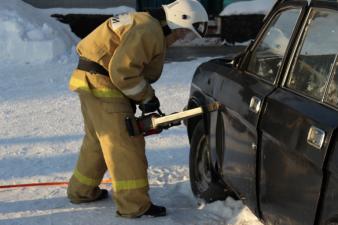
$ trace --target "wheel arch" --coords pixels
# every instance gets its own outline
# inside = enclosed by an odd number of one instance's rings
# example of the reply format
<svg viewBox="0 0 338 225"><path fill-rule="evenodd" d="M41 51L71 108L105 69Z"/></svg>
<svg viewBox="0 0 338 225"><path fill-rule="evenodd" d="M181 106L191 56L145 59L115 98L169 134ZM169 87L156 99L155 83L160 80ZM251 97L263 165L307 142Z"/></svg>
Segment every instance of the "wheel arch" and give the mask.
<svg viewBox="0 0 338 225"><path fill-rule="evenodd" d="M206 105L207 104L207 100L205 98L202 93L196 92L195 94L190 97L188 102L187 109L191 109ZM193 132L195 128L199 121L204 119L203 117L205 116L201 115L199 116L193 117L187 120L186 122L189 141L191 144L191 140ZM206 117L206 124L204 125L208 125L209 120ZM208 132L206 127L205 132L206 135ZM208 127L210 126L205 126Z"/></svg>

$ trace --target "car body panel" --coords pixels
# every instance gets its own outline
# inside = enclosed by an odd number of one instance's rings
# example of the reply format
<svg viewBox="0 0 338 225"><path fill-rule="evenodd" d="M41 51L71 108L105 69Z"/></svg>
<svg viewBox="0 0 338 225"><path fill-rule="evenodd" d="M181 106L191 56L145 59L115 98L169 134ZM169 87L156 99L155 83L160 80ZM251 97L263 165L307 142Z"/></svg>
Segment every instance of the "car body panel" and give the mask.
<svg viewBox="0 0 338 225"><path fill-rule="evenodd" d="M338 207L337 205L338 197L338 142L337 131L336 130L334 136L333 134L334 140L332 144L331 142L332 147L332 151L328 153L328 165L324 175L324 184L322 190L322 200L319 205L320 209L320 216L318 224L325 225L329 223L329 222L338 223Z"/></svg>
<svg viewBox="0 0 338 225"><path fill-rule="evenodd" d="M312 9L319 10L323 8L338 11L338 2L330 3L322 1L284 1L278 3L267 17L260 33L255 41L251 43L247 49L237 57L227 55L222 59L215 59L203 64L197 69L192 82L190 97L194 102L193 106L206 104L216 101L224 106L218 111L206 114L204 118L207 125L206 134L208 134L213 168L223 181L256 215L260 217L268 224L286 224L291 225L326 224L331 221L338 222L338 151L336 134L338 125L338 104L334 107L326 103L324 98L318 99L307 96L288 87L289 83L288 77L297 62L302 44L309 25L312 21L311 15ZM256 75L246 70L253 53L263 38L274 18L281 12L295 8L302 9L294 29L290 36L290 41L280 62L276 78L271 80ZM327 53L322 56L324 61L332 57ZM302 57L311 62L311 53ZM193 126L188 126L188 132L192 132ZM325 15L316 17L326 19ZM328 83L324 93L328 91Z"/></svg>
<svg viewBox="0 0 338 225"><path fill-rule="evenodd" d="M274 88L273 86L253 77L249 77L244 73L228 73L222 85L221 91L222 95L217 97L217 100L226 107L218 114L214 113L210 117L219 116L223 122L225 134L225 138L222 140L224 148L223 157L221 163L222 176L225 182L236 190L240 198L246 198L246 202L251 208L255 208L257 204L256 193L256 164L257 128L260 111L258 113L250 111L250 103L252 98L255 97L263 101L266 95L270 93Z"/></svg>
<svg viewBox="0 0 338 225"><path fill-rule="evenodd" d="M266 101L266 107L264 111L259 129L261 132L261 156L260 205L263 213L263 217L275 224L285 224L286 220L289 224L298 224L298 221L303 221L299 224L313 224L315 219L316 212L319 201L323 178L324 163L332 134L337 125L337 121L331 119L334 118L338 119L338 115L336 111L305 98L287 90L279 88L268 97ZM325 138L323 146L319 149L310 145L307 141L310 128L314 126L319 128L325 132Z"/></svg>

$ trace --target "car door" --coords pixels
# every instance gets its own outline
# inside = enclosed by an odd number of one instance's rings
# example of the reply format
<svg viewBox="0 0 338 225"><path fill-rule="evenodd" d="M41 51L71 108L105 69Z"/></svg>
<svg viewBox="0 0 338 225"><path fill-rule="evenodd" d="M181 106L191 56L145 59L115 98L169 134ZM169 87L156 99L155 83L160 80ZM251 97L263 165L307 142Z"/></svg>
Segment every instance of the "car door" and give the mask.
<svg viewBox="0 0 338 225"><path fill-rule="evenodd" d="M261 176L259 189L260 202L263 218L270 224L315 224L316 218L317 206L320 200L325 167L326 158L329 152L331 140L334 132L338 125L338 113L332 106L337 106L338 102L336 79L338 48L338 11L323 9L315 6L309 10L307 21L303 25L302 35L298 37L298 44L293 53L292 62L285 72L286 76L282 82L282 87L278 88L267 97L259 126L260 138L260 166Z"/></svg>
<svg viewBox="0 0 338 225"><path fill-rule="evenodd" d="M212 113L211 118L211 127L216 127L216 135L211 132L211 137L216 136L216 145L221 157L219 164L223 179L227 185L231 186L237 193L239 197L246 200L245 203L251 208L257 211L256 184L256 167L258 138L257 133L257 128L262 106L265 98L271 91L275 89L275 82L284 61L290 39L292 39L295 28L301 16L303 4L298 4L292 5L286 4L272 15L260 34L258 39L247 54L245 62L241 68L237 68L228 73L224 74L224 80L217 92L216 98L225 106L223 110L219 112Z"/></svg>

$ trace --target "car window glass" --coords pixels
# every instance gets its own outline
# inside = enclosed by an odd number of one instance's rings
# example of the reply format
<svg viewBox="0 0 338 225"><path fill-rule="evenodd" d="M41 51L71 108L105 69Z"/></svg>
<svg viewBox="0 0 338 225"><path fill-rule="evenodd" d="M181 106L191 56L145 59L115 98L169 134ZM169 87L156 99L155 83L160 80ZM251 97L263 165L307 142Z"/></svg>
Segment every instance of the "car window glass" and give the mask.
<svg viewBox="0 0 338 225"><path fill-rule="evenodd" d="M276 16L265 33L261 41L252 53L248 66L247 71L257 75L271 82L274 82L282 63L283 58L285 54L288 44L300 13L301 9L290 9L280 13L280 14Z"/></svg>
<svg viewBox="0 0 338 225"><path fill-rule="evenodd" d="M330 76L333 72L337 54L338 52L338 13L327 11L313 11L310 16L310 21L307 26L305 34L302 43L300 52L296 56L294 65L291 70L287 85L288 87L293 89L315 99L322 100L328 83L330 79ZM328 101L334 101L332 95L336 95L335 98L337 98L337 94L333 92L333 87L327 89L330 93Z"/></svg>
<svg viewBox="0 0 338 225"><path fill-rule="evenodd" d="M338 107L338 59L337 61L338 55L336 55L335 63L332 76L332 79L330 83L329 88L326 95L325 100L328 103L333 106Z"/></svg>

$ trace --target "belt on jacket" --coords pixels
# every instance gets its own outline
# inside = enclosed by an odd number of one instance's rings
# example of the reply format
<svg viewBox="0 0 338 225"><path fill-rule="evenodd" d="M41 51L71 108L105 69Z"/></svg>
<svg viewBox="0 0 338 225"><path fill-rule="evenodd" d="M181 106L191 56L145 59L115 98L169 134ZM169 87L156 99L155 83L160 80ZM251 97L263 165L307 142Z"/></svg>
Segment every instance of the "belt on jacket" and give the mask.
<svg viewBox="0 0 338 225"><path fill-rule="evenodd" d="M96 73L101 75L108 76L109 76L109 74L107 70L99 64L95 62L89 60L83 57L80 57L79 60L77 67L77 69L82 70L88 72Z"/></svg>

